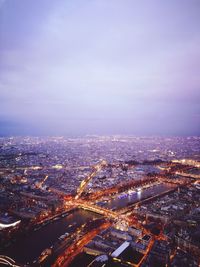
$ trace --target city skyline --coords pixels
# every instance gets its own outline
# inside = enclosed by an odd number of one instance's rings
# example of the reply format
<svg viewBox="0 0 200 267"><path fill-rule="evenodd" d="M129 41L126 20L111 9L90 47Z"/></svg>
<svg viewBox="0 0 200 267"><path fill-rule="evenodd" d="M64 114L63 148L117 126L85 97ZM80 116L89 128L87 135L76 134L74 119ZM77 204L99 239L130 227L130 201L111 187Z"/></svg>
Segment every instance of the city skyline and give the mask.
<svg viewBox="0 0 200 267"><path fill-rule="evenodd" d="M188 1L173 0L165 2L156 0L148 1L50 1L16 1L6 0L0 2L0 131L0 135L73 135L96 134L104 135L108 134L159 135L200 135L200 113L200 72L200 34L199 30L200 22L200 2L196 0Z"/></svg>
<svg viewBox="0 0 200 267"><path fill-rule="evenodd" d="M103 136L88 136L83 138L53 137L27 137L0 137L0 177L1 181L0 192L0 266L31 267L78 267L133 267L199 267L200 259L200 157L199 153L200 137L145 137L117 136L113 137ZM103 262L99 262L99 255L103 256Z"/></svg>

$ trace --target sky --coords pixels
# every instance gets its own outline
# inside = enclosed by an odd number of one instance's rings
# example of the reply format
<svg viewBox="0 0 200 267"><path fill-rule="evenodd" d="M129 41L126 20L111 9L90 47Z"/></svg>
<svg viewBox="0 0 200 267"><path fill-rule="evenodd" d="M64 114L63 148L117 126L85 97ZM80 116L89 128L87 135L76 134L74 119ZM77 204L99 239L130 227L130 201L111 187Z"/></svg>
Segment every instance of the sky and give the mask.
<svg viewBox="0 0 200 267"><path fill-rule="evenodd" d="M51 0L0 0L0 135L74 135L97 134L104 135L117 134L140 135L200 135L200 0Z"/></svg>

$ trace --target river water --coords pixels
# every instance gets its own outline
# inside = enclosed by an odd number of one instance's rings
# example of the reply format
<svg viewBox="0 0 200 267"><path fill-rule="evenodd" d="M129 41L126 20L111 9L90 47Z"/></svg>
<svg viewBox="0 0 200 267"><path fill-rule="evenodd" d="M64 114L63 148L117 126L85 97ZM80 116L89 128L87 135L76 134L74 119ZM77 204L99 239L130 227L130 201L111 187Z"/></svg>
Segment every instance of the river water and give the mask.
<svg viewBox="0 0 200 267"><path fill-rule="evenodd" d="M85 223L94 218L100 217L100 215L87 211L80 209L74 211L65 217L57 220L50 223L36 231L32 232L18 240L7 249L1 253L10 257L20 263L24 263L31 262L39 256L44 249L49 247L55 243L61 235L62 235L66 232L70 233L74 232L79 226Z"/></svg>
<svg viewBox="0 0 200 267"><path fill-rule="evenodd" d="M131 193L123 193L114 198L112 198L108 201L102 202L99 203L99 205L109 209L113 209L113 210L117 209L124 208L128 205L134 204L135 203L139 201L150 197L155 195L163 193L171 189L173 187L168 184L157 184L155 185L150 187L143 190L136 191Z"/></svg>
<svg viewBox="0 0 200 267"><path fill-rule="evenodd" d="M57 220L50 223L44 226L38 230L32 232L27 235L20 238L8 248L0 253L8 256L12 258L18 262L23 263L31 262L39 256L43 250L53 245L58 239L62 235L66 232L71 233L75 232L78 227L92 219L100 217L100 215L87 211L80 209L69 213L66 217L62 218L62 217ZM113 198L109 201L98 203L98 204L107 208L112 209L122 208L139 201L140 200L145 199L151 196L168 191L171 187L166 184L159 184L149 188L136 192L129 194L121 194Z"/></svg>

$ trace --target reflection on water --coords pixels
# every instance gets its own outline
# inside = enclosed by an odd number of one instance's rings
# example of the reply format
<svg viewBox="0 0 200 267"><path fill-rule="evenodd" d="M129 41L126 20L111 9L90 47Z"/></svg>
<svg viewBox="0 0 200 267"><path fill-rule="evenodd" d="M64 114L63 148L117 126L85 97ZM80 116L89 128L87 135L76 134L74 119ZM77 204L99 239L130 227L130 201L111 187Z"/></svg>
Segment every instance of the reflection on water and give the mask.
<svg viewBox="0 0 200 267"><path fill-rule="evenodd" d="M112 209L123 208L127 206L135 203L143 199L156 195L160 193L164 193L164 192L169 190L172 187L168 184L158 184L151 187L147 188L143 190L142 189L138 189L135 191L130 192L126 194L125 193L121 194L117 197L114 198L107 202L102 202L98 204L107 208Z"/></svg>
<svg viewBox="0 0 200 267"><path fill-rule="evenodd" d="M37 258L45 248L48 248L56 242L60 236L67 232L70 233L74 232L78 227L92 219L100 217L100 215L87 211L79 209L66 216L66 217L55 220L43 227L37 231L29 233L27 236L21 237L17 242L12 245L7 249L1 252L1 254L7 255L19 262L23 263L30 262ZM141 200L149 197L166 191L172 188L166 184L159 184L143 190L131 191L130 189L128 193L124 193L114 198L109 201L99 203L99 205L103 206L110 209L116 209L125 207Z"/></svg>
<svg viewBox="0 0 200 267"><path fill-rule="evenodd" d="M79 226L94 218L98 218L100 216L91 212L79 209L75 211L67 216L51 222L37 231L34 231L23 237L6 250L1 252L0 254L7 255L19 262L22 263L30 262L37 258L45 248L47 248L54 244L58 239L58 238L66 232L71 233L75 231Z"/></svg>

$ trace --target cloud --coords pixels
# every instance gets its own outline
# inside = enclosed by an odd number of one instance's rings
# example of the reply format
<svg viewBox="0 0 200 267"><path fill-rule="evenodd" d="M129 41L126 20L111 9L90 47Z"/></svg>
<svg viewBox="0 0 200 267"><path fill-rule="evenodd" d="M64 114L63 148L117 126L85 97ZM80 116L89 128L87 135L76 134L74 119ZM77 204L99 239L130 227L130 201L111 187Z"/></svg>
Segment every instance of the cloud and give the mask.
<svg viewBox="0 0 200 267"><path fill-rule="evenodd" d="M149 132L149 125L152 124L152 131L161 131L160 125L164 119L171 132L175 131L170 120L182 125L176 129L182 131L187 130L189 119L199 112L200 60L200 36L198 27L200 23L199 14L199 1L168 1L162 4L158 1L139 1L141 3L117 1L58 1L54 4L44 0L39 4L34 1L22 1L18 5L16 1L7 1L1 10L3 15L0 21L1 25L2 41L0 47L0 79L0 96L1 102L0 113L4 118L34 125L41 124L53 127L65 131L71 127L71 131L99 130L112 131L112 127L119 131L121 124L127 132L133 133L133 121L143 131ZM196 128L190 125L196 133Z"/></svg>
<svg viewBox="0 0 200 267"><path fill-rule="evenodd" d="M0 0L0 9L2 7L6 0Z"/></svg>

